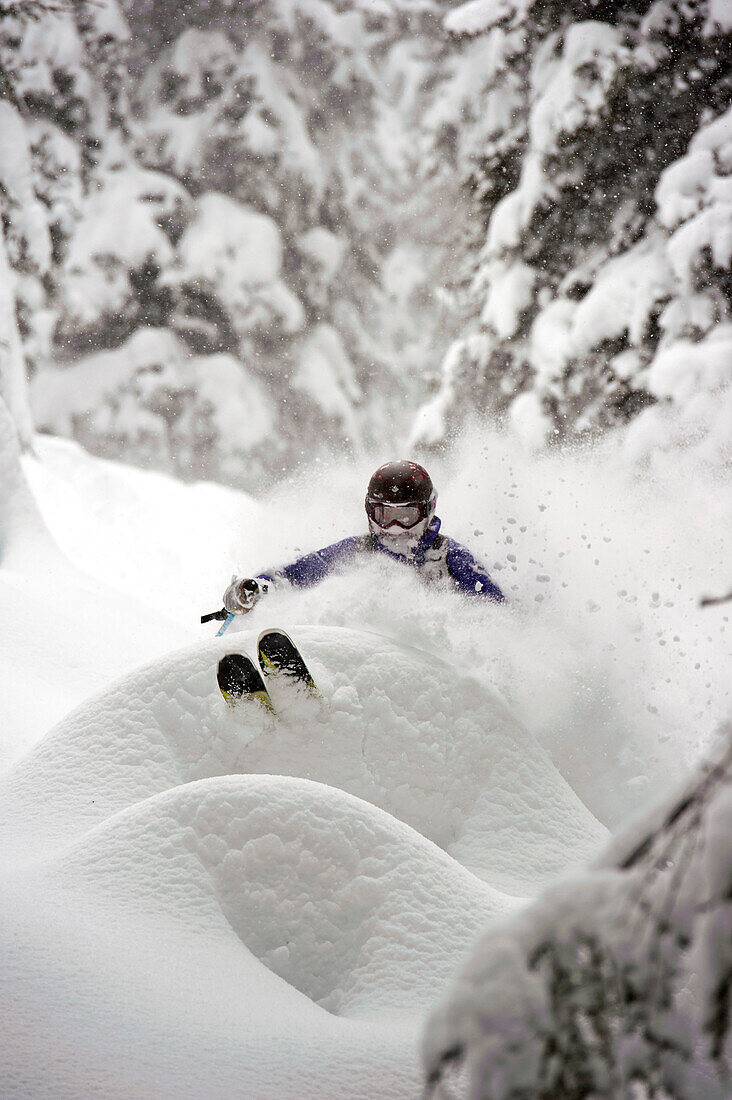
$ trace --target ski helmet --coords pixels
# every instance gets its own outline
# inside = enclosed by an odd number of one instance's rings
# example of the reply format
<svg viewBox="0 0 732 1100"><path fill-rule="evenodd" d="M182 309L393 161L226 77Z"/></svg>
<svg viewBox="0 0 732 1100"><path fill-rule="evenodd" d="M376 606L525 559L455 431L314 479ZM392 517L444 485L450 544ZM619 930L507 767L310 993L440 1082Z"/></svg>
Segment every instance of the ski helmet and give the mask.
<svg viewBox="0 0 732 1100"><path fill-rule="evenodd" d="M371 478L368 486L365 503L370 528L375 535L389 533L394 535L407 534L421 536L425 532L434 513L437 498L430 476L422 465L406 460L387 462L377 469Z"/></svg>

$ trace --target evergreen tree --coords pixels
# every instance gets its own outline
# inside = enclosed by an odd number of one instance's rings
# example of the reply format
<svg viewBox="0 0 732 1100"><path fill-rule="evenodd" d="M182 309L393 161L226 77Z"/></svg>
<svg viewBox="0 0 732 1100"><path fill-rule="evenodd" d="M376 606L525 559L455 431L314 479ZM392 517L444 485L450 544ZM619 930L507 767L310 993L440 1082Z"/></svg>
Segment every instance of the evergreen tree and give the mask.
<svg viewBox="0 0 732 1100"><path fill-rule="evenodd" d="M693 279L674 260L663 196L669 177L699 131L724 114L732 91L732 39L717 7L706 0L566 5L544 0L531 6L487 5L488 20L474 25L474 4L455 11L446 22L474 54L485 53L494 72L471 111L475 117L496 115L495 100L511 88L511 112L488 134L479 126L472 126L472 163L462 169L482 212L486 232L472 287L473 317L469 332L447 358L441 390L422 414L420 433L426 442L440 442L462 419L465 406L499 417L509 412L520 428L537 441L585 434L629 419L663 395L655 389L647 371L656 356L683 335L695 341L730 317L729 256L705 242L684 260L694 269ZM729 234L730 208L709 186L709 202L716 202L719 240ZM680 324L681 302L688 313L699 294L705 298L706 322ZM727 173L718 133L717 177ZM716 171L708 165L708 184Z"/></svg>

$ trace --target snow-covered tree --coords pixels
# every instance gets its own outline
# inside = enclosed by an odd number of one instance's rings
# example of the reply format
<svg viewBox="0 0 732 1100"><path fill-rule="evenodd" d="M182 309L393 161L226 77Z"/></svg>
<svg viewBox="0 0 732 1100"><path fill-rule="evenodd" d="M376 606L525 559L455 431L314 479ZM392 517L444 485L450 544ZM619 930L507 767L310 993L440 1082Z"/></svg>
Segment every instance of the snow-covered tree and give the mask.
<svg viewBox="0 0 732 1100"><path fill-rule="evenodd" d="M116 99L114 73L127 29L114 0L66 5L36 0L20 0L2 5L0 12L0 209L2 213L0 248L0 315L3 332L0 345L2 390L15 418L24 446L30 444L31 420L25 386L26 362L42 355L49 338L49 303L53 295L53 267L60 247L78 212L82 181L106 123L106 106Z"/></svg>
<svg viewBox="0 0 732 1100"><path fill-rule="evenodd" d="M415 435L425 442L440 443L470 410L498 417L509 411L518 429L535 443L592 431L627 420L657 400L683 401L681 389L668 382L669 363L729 319L732 216L727 185L732 16L724 5L706 0L598 4L473 0L450 13L445 23L463 54L446 86L436 138L455 131L459 167L477 199L486 229L472 287L473 316L465 334L446 357L439 391L422 411ZM719 389L718 371L708 388Z"/></svg>
<svg viewBox="0 0 732 1100"><path fill-rule="evenodd" d="M141 406L134 424L136 382L128 372L121 380L117 352L143 333L126 362L139 364L137 352L166 331L177 340L175 358L230 356L239 364L243 384L202 400L188 388L178 426L205 422L214 399L214 426L243 392L263 386L275 415L269 445L271 471L290 467L315 446L355 447L392 436L397 421L402 424L455 329L450 302L438 290L460 263L465 210L457 179L425 162L419 136L433 68L446 49L437 7L404 0L348 5L331 0L177 4L131 1L123 5L132 35L108 37L104 49L89 49L87 27L64 11L58 17L74 110L39 85L24 109L37 137L33 152L37 194L51 213L51 266L35 294L17 295L24 348L34 376L33 395L40 429L73 433L91 449L182 471L163 414ZM262 456L232 455L214 427L204 462L194 461L189 472L255 484L262 474ZM73 380L74 367L108 372L106 383L93 386L103 405L94 414ZM49 35L27 47L54 76L57 66ZM191 437L184 453L202 453ZM156 414L155 445L146 445ZM93 89L94 112L84 96Z"/></svg>
<svg viewBox="0 0 732 1100"><path fill-rule="evenodd" d="M503 927L490 931L476 948L450 994L428 1025L425 1042L426 1094L434 1100L524 1100L645 1098L649 1100L724 1100L732 1087L732 736L729 729L724 750L685 789L615 841L594 872L580 880L561 884Z"/></svg>
<svg viewBox="0 0 732 1100"><path fill-rule="evenodd" d="M419 166L421 150L415 136L430 68L442 49L440 25L432 6L395 3L344 5L326 0L269 1L261 5L208 3L186 13L163 2L129 7L137 41L141 78L130 126L143 161L176 175L194 195L211 192L271 218L280 230L284 282L305 315L294 329L291 316L284 328L273 317L266 340L243 358L267 379L279 401L293 399L283 381L291 378L310 332L323 322L335 328L362 391L376 394L377 414L369 417L369 403L351 405L349 440L356 421L367 438L384 422L381 394L392 401L418 389L425 368L436 368L440 352L430 344L444 313L424 268L427 255L436 273L451 241L442 226L429 228L440 194ZM209 281L205 300L185 290L182 308L196 328L195 319L231 321L225 288ZM299 413L341 441L344 430L312 391ZM427 193L415 200L418 183L426 184Z"/></svg>

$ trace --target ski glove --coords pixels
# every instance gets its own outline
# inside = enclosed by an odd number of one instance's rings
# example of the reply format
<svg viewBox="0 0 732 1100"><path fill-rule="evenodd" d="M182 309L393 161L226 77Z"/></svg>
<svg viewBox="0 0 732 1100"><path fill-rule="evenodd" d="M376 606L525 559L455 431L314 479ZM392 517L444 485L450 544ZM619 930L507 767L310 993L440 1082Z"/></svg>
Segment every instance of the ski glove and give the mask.
<svg viewBox="0 0 732 1100"><path fill-rule="evenodd" d="M259 580L248 578L238 578L234 575L229 586L224 593L223 600L224 607L227 612L235 614L244 614L250 611L268 589L267 584L260 584Z"/></svg>

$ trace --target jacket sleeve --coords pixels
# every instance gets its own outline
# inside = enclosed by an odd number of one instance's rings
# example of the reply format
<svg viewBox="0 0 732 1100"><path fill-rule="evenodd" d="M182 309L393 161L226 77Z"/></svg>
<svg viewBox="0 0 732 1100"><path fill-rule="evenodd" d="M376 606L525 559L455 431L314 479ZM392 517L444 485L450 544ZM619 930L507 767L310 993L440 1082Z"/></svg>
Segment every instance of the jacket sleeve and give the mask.
<svg viewBox="0 0 732 1100"><path fill-rule="evenodd" d="M467 595L488 598L498 602L505 602L505 597L498 585L492 580L487 570L479 564L467 548L450 538L446 556L448 571L458 589Z"/></svg>
<svg viewBox="0 0 732 1100"><path fill-rule="evenodd" d="M368 549L368 539L356 536L345 539L314 552L304 555L293 562L277 569L258 574L257 579L266 581L276 587L284 582L297 587L308 587L319 583L340 565L348 561L356 554Z"/></svg>

